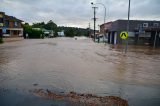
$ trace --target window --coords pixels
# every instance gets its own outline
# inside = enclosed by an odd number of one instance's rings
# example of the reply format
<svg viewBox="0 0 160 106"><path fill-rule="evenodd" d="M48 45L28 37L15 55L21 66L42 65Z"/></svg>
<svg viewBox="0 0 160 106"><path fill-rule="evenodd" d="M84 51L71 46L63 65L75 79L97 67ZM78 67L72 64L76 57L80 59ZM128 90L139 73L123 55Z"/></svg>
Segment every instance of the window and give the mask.
<svg viewBox="0 0 160 106"><path fill-rule="evenodd" d="M4 15L0 14L0 18L3 18L3 16Z"/></svg>
<svg viewBox="0 0 160 106"><path fill-rule="evenodd" d="M154 27L158 27L159 25L159 23L154 23L153 25Z"/></svg>
<svg viewBox="0 0 160 106"><path fill-rule="evenodd" d="M10 30L6 30L6 34L10 34Z"/></svg>
<svg viewBox="0 0 160 106"><path fill-rule="evenodd" d="M0 23L3 23L3 18L0 18Z"/></svg>
<svg viewBox="0 0 160 106"><path fill-rule="evenodd" d="M0 23L0 27L4 26L3 25L3 23Z"/></svg>
<svg viewBox="0 0 160 106"><path fill-rule="evenodd" d="M5 22L6 27L10 26L9 25L9 21L7 19Z"/></svg>
<svg viewBox="0 0 160 106"><path fill-rule="evenodd" d="M138 24L138 28L142 28L142 24Z"/></svg>
<svg viewBox="0 0 160 106"><path fill-rule="evenodd" d="M15 23L14 21L14 26L17 27L18 26L16 21Z"/></svg>
<svg viewBox="0 0 160 106"><path fill-rule="evenodd" d="M143 27L148 27L148 23L143 23Z"/></svg>

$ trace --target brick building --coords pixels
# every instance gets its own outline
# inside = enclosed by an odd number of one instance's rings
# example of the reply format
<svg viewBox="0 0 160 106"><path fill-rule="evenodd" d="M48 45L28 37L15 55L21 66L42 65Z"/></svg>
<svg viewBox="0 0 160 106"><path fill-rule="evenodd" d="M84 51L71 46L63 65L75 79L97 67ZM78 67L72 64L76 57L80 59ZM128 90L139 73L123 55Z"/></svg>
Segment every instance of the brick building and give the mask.
<svg viewBox="0 0 160 106"><path fill-rule="evenodd" d="M23 36L23 31L22 24L21 24L23 21L19 19L18 19L15 17L6 15L4 12L0 12L0 33L3 33L3 37L18 37Z"/></svg>

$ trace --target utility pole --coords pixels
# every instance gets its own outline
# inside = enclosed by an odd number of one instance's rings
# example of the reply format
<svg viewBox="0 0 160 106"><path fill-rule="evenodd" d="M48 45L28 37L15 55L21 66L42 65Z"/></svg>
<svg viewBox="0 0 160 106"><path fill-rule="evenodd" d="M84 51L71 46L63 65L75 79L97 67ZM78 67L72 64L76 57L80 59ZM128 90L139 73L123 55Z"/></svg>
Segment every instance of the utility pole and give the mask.
<svg viewBox="0 0 160 106"><path fill-rule="evenodd" d="M90 22L89 24L89 28L88 26L89 30L89 34L88 32L90 38Z"/></svg>
<svg viewBox="0 0 160 106"><path fill-rule="evenodd" d="M106 14L106 8L105 4L101 3L95 3L91 2L92 5L96 5L96 4L100 5L104 7L104 32L103 41L104 43L105 31L105 26Z"/></svg>
<svg viewBox="0 0 160 106"><path fill-rule="evenodd" d="M94 19L93 17L94 23L94 43L96 40L96 33L95 35L96 31L96 18L97 20L96 15L96 9L99 7L92 7L94 10Z"/></svg>
<svg viewBox="0 0 160 106"><path fill-rule="evenodd" d="M89 30L90 28L90 22L89 24Z"/></svg>
<svg viewBox="0 0 160 106"><path fill-rule="evenodd" d="M129 35L129 26L130 14L130 0L129 0L128 11L128 17L127 28L127 32ZM127 53L128 45L128 37L126 40L125 53Z"/></svg>

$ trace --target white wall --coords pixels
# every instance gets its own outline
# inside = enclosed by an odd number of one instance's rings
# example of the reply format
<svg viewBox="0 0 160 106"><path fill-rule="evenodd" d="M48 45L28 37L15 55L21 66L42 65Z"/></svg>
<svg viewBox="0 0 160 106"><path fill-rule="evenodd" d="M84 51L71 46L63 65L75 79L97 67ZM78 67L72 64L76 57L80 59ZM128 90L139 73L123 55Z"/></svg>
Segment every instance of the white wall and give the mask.
<svg viewBox="0 0 160 106"><path fill-rule="evenodd" d="M9 34L3 34L4 37L9 37L11 35Z"/></svg>
<svg viewBox="0 0 160 106"><path fill-rule="evenodd" d="M128 32L128 37L135 37L135 32Z"/></svg>

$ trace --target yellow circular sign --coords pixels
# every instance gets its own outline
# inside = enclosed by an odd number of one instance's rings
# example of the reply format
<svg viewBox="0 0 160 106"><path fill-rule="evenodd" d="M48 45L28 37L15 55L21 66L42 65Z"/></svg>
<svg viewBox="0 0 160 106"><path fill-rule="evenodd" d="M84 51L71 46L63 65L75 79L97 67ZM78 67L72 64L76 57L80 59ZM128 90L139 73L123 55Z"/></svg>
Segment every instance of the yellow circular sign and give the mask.
<svg viewBox="0 0 160 106"><path fill-rule="evenodd" d="M121 39L127 39L128 37L128 33L126 31L122 31L120 34Z"/></svg>

